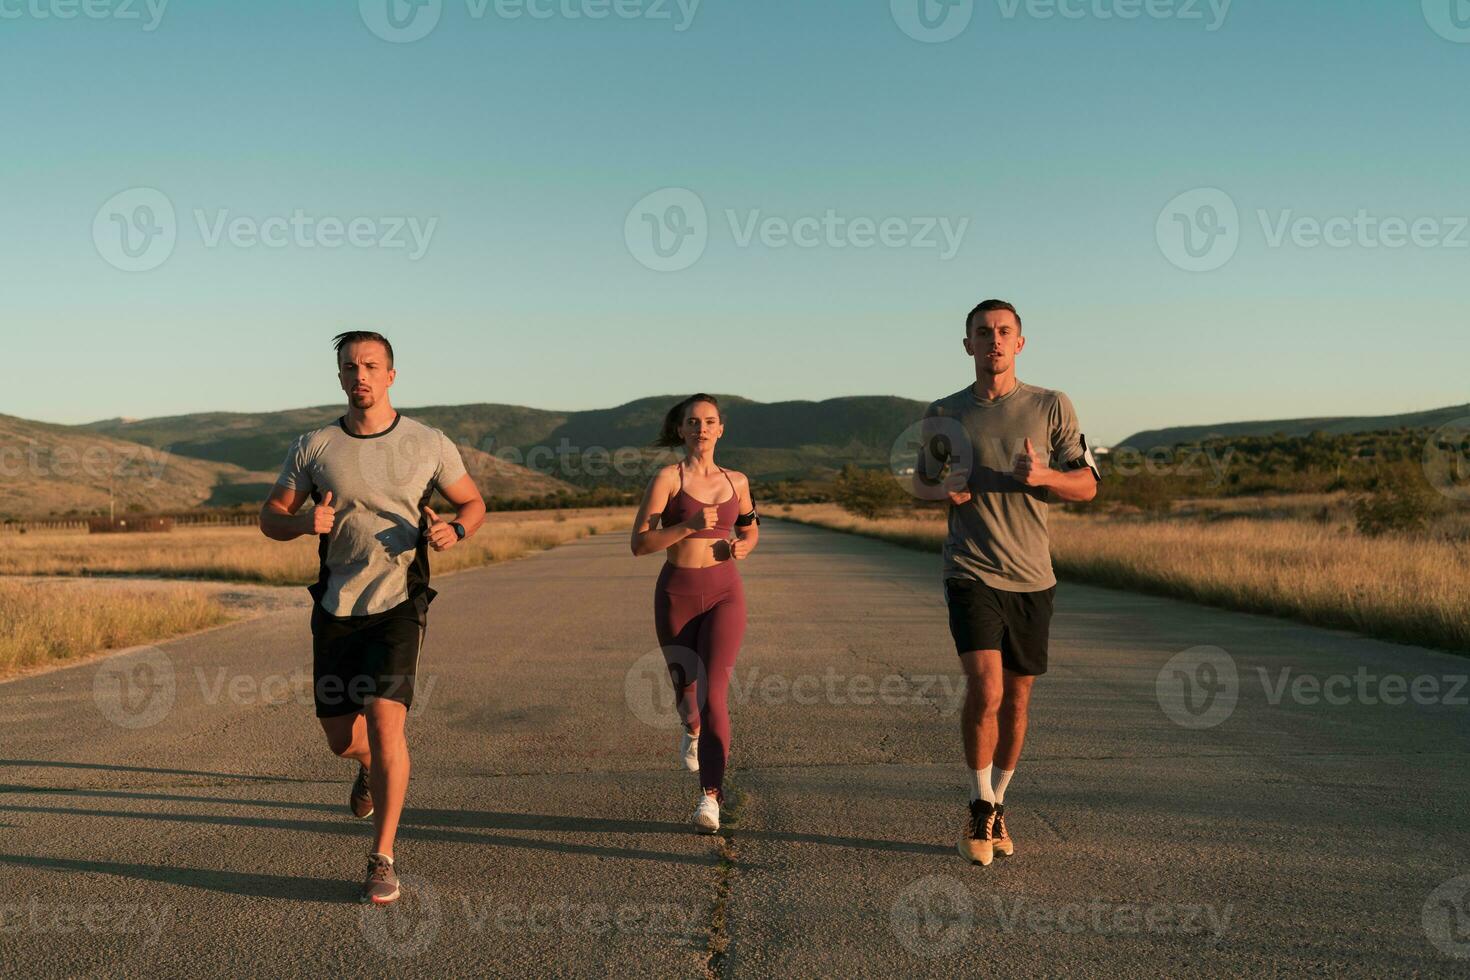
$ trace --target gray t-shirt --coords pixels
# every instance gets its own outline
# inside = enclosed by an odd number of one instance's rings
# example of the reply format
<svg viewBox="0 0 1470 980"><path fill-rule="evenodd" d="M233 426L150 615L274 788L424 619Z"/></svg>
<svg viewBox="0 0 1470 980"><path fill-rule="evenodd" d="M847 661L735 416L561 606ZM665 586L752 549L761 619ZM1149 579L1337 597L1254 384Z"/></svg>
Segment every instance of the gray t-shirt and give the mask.
<svg viewBox="0 0 1470 980"><path fill-rule="evenodd" d="M1056 584L1050 556L1047 522L1049 492L1040 488L1026 488L1012 476L1015 457L1023 452L1026 437L1053 468L1067 470L1092 465L1071 401L1061 392L1020 383L1011 392L995 400L981 400L970 386L930 405L923 424L916 477L932 499L944 499L942 488L945 476L966 485L973 498L965 504L948 507L948 533L943 549L944 577L978 580L996 589L1011 592L1043 591Z"/></svg>
<svg viewBox="0 0 1470 980"><path fill-rule="evenodd" d="M437 487L441 492L467 474L460 453L443 432L400 415L389 429L371 436L354 436L345 429L342 419L298 438L288 453L277 485L295 490L307 490L318 504L330 490L336 518L332 532L320 536L320 578L310 591L325 613L334 617L363 616L384 612L410 599L420 600L425 611L434 594L429 584L427 521L422 512Z"/></svg>

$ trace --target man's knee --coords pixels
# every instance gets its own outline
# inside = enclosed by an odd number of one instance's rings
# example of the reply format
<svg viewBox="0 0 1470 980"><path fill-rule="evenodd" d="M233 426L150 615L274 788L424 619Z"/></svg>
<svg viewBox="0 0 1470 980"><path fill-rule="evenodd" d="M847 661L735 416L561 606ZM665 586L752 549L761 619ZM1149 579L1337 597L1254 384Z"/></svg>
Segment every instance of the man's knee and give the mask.
<svg viewBox="0 0 1470 980"><path fill-rule="evenodd" d="M365 712L369 733L377 740L400 737L404 731L407 709L402 703L384 699L374 699L369 702Z"/></svg>
<svg viewBox="0 0 1470 980"><path fill-rule="evenodd" d="M998 714L1003 700L1004 689L997 679L981 674L967 675L966 698L967 711L984 716L993 716Z"/></svg>

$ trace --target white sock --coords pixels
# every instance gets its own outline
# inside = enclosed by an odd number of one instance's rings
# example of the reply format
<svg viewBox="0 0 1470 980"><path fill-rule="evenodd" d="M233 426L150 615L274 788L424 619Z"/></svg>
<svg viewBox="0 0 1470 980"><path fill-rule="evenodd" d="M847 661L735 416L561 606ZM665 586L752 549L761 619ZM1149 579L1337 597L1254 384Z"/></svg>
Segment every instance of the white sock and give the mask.
<svg viewBox="0 0 1470 980"><path fill-rule="evenodd" d="M970 799L972 803L979 798L991 803L995 803L995 794L991 784L991 777L993 766L987 766L982 770L972 770L972 782Z"/></svg>
<svg viewBox="0 0 1470 980"><path fill-rule="evenodd" d="M996 769L997 776L994 787L994 792L995 802L999 803L1003 803L1006 789L1015 770L1002 770Z"/></svg>
<svg viewBox="0 0 1470 980"><path fill-rule="evenodd" d="M376 852L369 856L381 857L385 859L390 865L390 866L394 863L394 859L392 857Z"/></svg>

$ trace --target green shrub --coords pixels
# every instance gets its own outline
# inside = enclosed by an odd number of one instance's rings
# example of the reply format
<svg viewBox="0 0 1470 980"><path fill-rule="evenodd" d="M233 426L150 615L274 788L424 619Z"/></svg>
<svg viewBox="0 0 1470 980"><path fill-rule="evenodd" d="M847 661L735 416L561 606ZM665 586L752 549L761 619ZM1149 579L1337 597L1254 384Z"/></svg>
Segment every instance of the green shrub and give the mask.
<svg viewBox="0 0 1470 980"><path fill-rule="evenodd" d="M885 516L898 507L908 503L911 499L894 477L884 470L870 470L848 465L842 471L835 482L834 498L843 509L859 517L873 519Z"/></svg>

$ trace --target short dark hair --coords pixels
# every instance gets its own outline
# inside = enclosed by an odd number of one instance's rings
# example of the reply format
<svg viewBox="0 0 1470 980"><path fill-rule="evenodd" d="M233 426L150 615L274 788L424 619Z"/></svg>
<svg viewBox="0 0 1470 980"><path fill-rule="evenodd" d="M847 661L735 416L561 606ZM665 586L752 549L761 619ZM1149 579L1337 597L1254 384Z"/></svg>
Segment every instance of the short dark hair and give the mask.
<svg viewBox="0 0 1470 980"><path fill-rule="evenodd" d="M975 318L988 312L997 311L1009 311L1015 316L1019 330L1023 329L1021 318L1014 305L1009 302L998 299L987 299L975 307L967 316L965 322L965 336L969 337Z"/></svg>
<svg viewBox="0 0 1470 980"><path fill-rule="evenodd" d="M380 333L368 331L352 331L339 334L333 340L339 364L342 350L349 344L364 342L377 342L382 344L387 352L388 368L392 369L394 365L394 352L391 343Z"/></svg>
<svg viewBox="0 0 1470 980"><path fill-rule="evenodd" d="M695 403L706 402L714 406L722 421L723 416L716 398L712 394L698 393L684 399L669 409L665 416L655 446L673 448L683 445L683 439L679 436L678 429L682 423L685 412Z"/></svg>

